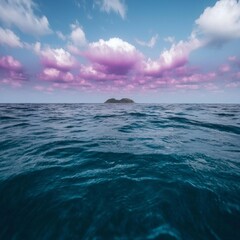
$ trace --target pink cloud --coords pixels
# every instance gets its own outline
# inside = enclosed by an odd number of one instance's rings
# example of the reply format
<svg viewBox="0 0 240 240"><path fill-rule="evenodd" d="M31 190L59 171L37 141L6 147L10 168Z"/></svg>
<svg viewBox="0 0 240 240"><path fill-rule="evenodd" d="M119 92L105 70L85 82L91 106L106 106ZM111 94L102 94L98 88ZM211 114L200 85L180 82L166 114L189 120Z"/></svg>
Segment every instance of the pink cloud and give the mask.
<svg viewBox="0 0 240 240"><path fill-rule="evenodd" d="M127 42L124 41L118 38L112 38L107 41L101 40L97 41L99 42L90 43L87 51L82 54L94 64L95 68L98 68L98 71L109 74L122 75L128 74L132 70L136 69L137 65L140 64L143 57L141 53L137 51L135 47Z"/></svg>
<svg viewBox="0 0 240 240"><path fill-rule="evenodd" d="M69 52L65 51L65 50L61 48L59 49L48 49L41 52L42 60L43 65L48 68L54 68L63 71L67 71L71 70L74 66L75 65L75 61L74 59Z"/></svg>
<svg viewBox="0 0 240 240"><path fill-rule="evenodd" d="M54 68L61 71L69 71L75 67L76 67L76 61L74 57L67 51L62 48L58 48L54 49L50 48L42 49L41 45L38 41L34 46L34 50L41 58L42 63L45 68Z"/></svg>
<svg viewBox="0 0 240 240"><path fill-rule="evenodd" d="M240 59L235 56L230 56L228 59L229 63L233 66L235 66L240 67Z"/></svg>
<svg viewBox="0 0 240 240"><path fill-rule="evenodd" d="M240 87L240 82L234 82L226 84L226 87L231 88L236 88Z"/></svg>
<svg viewBox="0 0 240 240"><path fill-rule="evenodd" d="M216 91L223 82L233 78L237 79L236 70L232 63L236 64L237 57L230 57L228 62L222 64L219 68L212 71L206 72L196 67L189 65L188 61L191 52L205 45L205 43L196 38L194 34L186 41L181 41L177 43L172 43L172 45L168 50L164 50L156 60L148 59L131 44L118 38L112 38L106 41L102 40L88 44L88 48L83 52L77 49L79 55L89 61L85 63L77 63L77 59L64 49L41 49L41 44L36 44L35 49L41 58L44 68L39 76L42 81L48 81L52 88L65 89L79 89L93 91L116 91L120 89L124 91L143 90L156 90L166 88L175 90L180 89L192 91L191 90L202 89Z"/></svg>
<svg viewBox="0 0 240 240"><path fill-rule="evenodd" d="M230 71L231 69L229 65L227 64L223 64L225 65L221 65L219 69L220 72L222 73L226 73Z"/></svg>
<svg viewBox="0 0 240 240"><path fill-rule="evenodd" d="M41 45L40 43L36 43L34 47L35 52L40 56L43 67L44 67L42 71L38 76L40 80L44 80L44 81L64 83L65 82L71 82L75 80L75 78L71 71L72 70L77 67L77 62L75 58L67 51L62 48L58 48L54 49L50 48L42 49Z"/></svg>
<svg viewBox="0 0 240 240"><path fill-rule="evenodd" d="M41 74L40 73L40 77L42 80L51 81L68 82L75 80L74 79L73 73L67 72L60 71L54 68L45 68Z"/></svg>
<svg viewBox="0 0 240 240"><path fill-rule="evenodd" d="M145 59L142 53L136 50L134 46L118 38L112 38L107 41L101 40L97 42L89 44L89 49L82 54L91 62L87 65L81 65L80 69L79 78L96 84L100 89L102 85L107 86L115 86L128 89L139 88L144 88L145 84L150 86L146 87L151 89L160 87L169 83L166 81L176 76L178 78L181 76L193 76L194 68L187 68L186 65L190 52L200 47L202 43L193 36L188 41L184 42L182 41L176 44L173 44L171 48L162 52L158 60Z"/></svg>
<svg viewBox="0 0 240 240"><path fill-rule="evenodd" d="M23 83L23 82L27 80L27 77L25 73L24 72L22 65L19 61L15 59L11 56L4 56L0 58L0 81L1 83L10 85L14 87L21 87Z"/></svg>
<svg viewBox="0 0 240 240"><path fill-rule="evenodd" d="M144 71L143 69L144 74L150 76L157 77L161 76L164 72L175 70L175 69L183 67L188 61L189 55L192 51L197 49L203 46L204 43L199 40L198 40L193 34L188 41L181 41L177 44L173 43L170 49L162 52L158 60L152 61L154 60L148 59L148 60L144 62Z"/></svg>
<svg viewBox="0 0 240 240"><path fill-rule="evenodd" d="M89 81L97 82L104 81L108 81L108 83L109 83L122 80L126 80L128 77L125 75L120 75L112 73L105 73L101 67L101 66L93 64L91 65L82 65L80 68L79 78L85 79Z"/></svg>
<svg viewBox="0 0 240 240"><path fill-rule="evenodd" d="M176 87L177 89L192 90L196 90L200 88L200 86L196 84L177 84Z"/></svg>
<svg viewBox="0 0 240 240"><path fill-rule="evenodd" d="M196 73L189 76L185 76L181 78L181 82L188 83L199 83L209 81L211 81L215 79L217 75L215 72L210 72L208 73L203 74L201 73Z"/></svg>
<svg viewBox="0 0 240 240"><path fill-rule="evenodd" d="M228 57L228 60L231 62L235 62L237 59L237 57L235 56L232 56Z"/></svg>
<svg viewBox="0 0 240 240"><path fill-rule="evenodd" d="M212 83L208 83L204 85L204 88L207 90L211 91L215 91L219 90L219 87Z"/></svg>
<svg viewBox="0 0 240 240"><path fill-rule="evenodd" d="M237 72L235 75L236 78L240 80L240 72Z"/></svg>
<svg viewBox="0 0 240 240"><path fill-rule="evenodd" d="M13 56L2 56L4 57L0 58L0 68L3 69L11 71L20 71L22 70L22 66L20 62L12 57Z"/></svg>

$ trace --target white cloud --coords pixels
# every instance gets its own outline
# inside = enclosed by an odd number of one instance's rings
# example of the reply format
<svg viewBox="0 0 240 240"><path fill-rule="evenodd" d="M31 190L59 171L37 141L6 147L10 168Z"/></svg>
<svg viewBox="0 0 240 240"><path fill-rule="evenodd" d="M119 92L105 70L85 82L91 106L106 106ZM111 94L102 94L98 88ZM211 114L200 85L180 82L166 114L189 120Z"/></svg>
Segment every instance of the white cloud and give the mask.
<svg viewBox="0 0 240 240"><path fill-rule="evenodd" d="M166 70L170 70L182 66L186 64L191 53L193 51L203 46L204 46L205 43L196 38L194 35L191 35L187 41L181 41L177 43L173 43L170 49L166 50L163 51L160 55L159 59L155 61L148 59L144 62L144 71L146 75L153 75L157 76L161 74Z"/></svg>
<svg viewBox="0 0 240 240"><path fill-rule="evenodd" d="M101 38L98 42L94 42L89 44L89 47L92 51L94 48L94 51L100 53L98 54L102 55L106 54L110 52L112 53L114 52L123 53L131 53L136 51L136 48L132 45L127 42L126 42L119 38L112 38L107 41L105 41L102 39Z"/></svg>
<svg viewBox="0 0 240 240"><path fill-rule="evenodd" d="M205 43L197 39L193 34L189 39L188 41L181 41L176 44L173 44L169 50L167 50L163 51L160 57L165 64L168 65L172 65L174 62L177 63L187 60L190 53L195 50L203 46L204 44Z"/></svg>
<svg viewBox="0 0 240 240"><path fill-rule="evenodd" d="M68 69L72 68L75 63L74 59L73 58L70 53L65 50L61 48L55 49L48 48L46 49L41 51L41 53L43 64L44 64L49 67L52 67L58 69Z"/></svg>
<svg viewBox="0 0 240 240"><path fill-rule="evenodd" d="M64 41L66 40L66 36L60 31L56 31L56 33L58 37L59 38Z"/></svg>
<svg viewBox="0 0 240 240"><path fill-rule="evenodd" d="M164 37L164 41L172 44L175 42L175 38L173 36L169 36L165 38Z"/></svg>
<svg viewBox="0 0 240 240"><path fill-rule="evenodd" d="M41 43L40 42L36 42L33 47L34 51L38 54L40 53L41 49Z"/></svg>
<svg viewBox="0 0 240 240"><path fill-rule="evenodd" d="M51 31L49 27L49 23L47 17L45 16L38 17L40 16L35 15L34 10L36 8L36 4L31 0L0 0L0 20L6 24L9 25L14 25L20 29L23 32L35 35L42 35L50 33Z"/></svg>
<svg viewBox="0 0 240 240"><path fill-rule="evenodd" d="M126 10L127 10L125 5L123 1L121 0L101 0L100 4L101 6L101 10L106 12L109 13L112 11L118 14L124 19L126 16Z"/></svg>
<svg viewBox="0 0 240 240"><path fill-rule="evenodd" d="M119 38L112 38L106 41L101 39L97 42L90 43L87 51L84 53L85 57L89 59L93 63L98 65L94 66L100 71L104 73L109 73L119 75L123 75L136 68L141 64L143 56L134 46L127 42Z"/></svg>
<svg viewBox="0 0 240 240"><path fill-rule="evenodd" d="M36 42L33 47L35 53L41 57L42 64L46 67L49 68L53 68L62 71L67 71L74 67L76 63L75 58L67 51L62 48L56 48L56 49L48 47L42 48L41 44L40 42Z"/></svg>
<svg viewBox="0 0 240 240"><path fill-rule="evenodd" d="M77 55L80 54L80 50L79 49L87 44L87 40L84 32L78 21L76 21L70 25L71 30L70 34L66 35L59 31L56 31L56 35L61 39L64 41L68 40L67 46L68 50L73 54Z"/></svg>
<svg viewBox="0 0 240 240"><path fill-rule="evenodd" d="M71 27L72 31L69 37L72 42L74 46L78 46L79 47L84 46L87 42L84 31L82 29L79 25L78 23L74 24L71 24Z"/></svg>
<svg viewBox="0 0 240 240"><path fill-rule="evenodd" d="M7 45L11 47L22 47L23 45L20 40L18 36L16 35L15 34L15 33L8 29L4 29L0 27L0 44L5 45Z"/></svg>
<svg viewBox="0 0 240 240"><path fill-rule="evenodd" d="M205 9L201 16L195 21L201 33L205 35L211 42L221 42L233 39L240 38L240 2L236 0L218 0L213 7L209 7Z"/></svg>
<svg viewBox="0 0 240 240"><path fill-rule="evenodd" d="M155 45L157 41L158 37L157 33L156 35L151 38L148 42L146 42L136 39L136 41L139 45L144 46L151 48L153 48Z"/></svg>

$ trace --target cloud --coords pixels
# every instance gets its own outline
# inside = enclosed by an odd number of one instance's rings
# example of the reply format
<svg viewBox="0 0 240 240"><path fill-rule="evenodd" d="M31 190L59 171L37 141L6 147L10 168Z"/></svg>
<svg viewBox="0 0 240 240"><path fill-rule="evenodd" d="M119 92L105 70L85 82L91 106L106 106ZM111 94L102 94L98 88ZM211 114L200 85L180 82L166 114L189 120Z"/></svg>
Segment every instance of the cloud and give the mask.
<svg viewBox="0 0 240 240"><path fill-rule="evenodd" d="M228 64L224 64L220 66L219 71L222 73L226 73L230 71L231 69L231 68Z"/></svg>
<svg viewBox="0 0 240 240"><path fill-rule="evenodd" d="M22 66L20 62L12 57L13 56L4 56L0 58L0 68L3 69L10 71L20 71L22 70Z"/></svg>
<svg viewBox="0 0 240 240"><path fill-rule="evenodd" d="M219 90L219 87L212 83L208 83L202 86L204 87L204 88L209 91L215 92Z"/></svg>
<svg viewBox="0 0 240 240"><path fill-rule="evenodd" d="M21 87L23 82L27 80L27 77L25 73L24 72L22 65L19 61L15 59L11 56L4 56L0 58L0 83L6 84L10 85L14 87Z"/></svg>
<svg viewBox="0 0 240 240"><path fill-rule="evenodd" d="M65 35L61 32L60 31L56 31L57 36L64 41L68 41L67 45L68 51L75 55L79 55L81 52L79 49L86 46L87 45L87 41L85 33L83 30L84 29L80 26L78 21L75 21L74 23L70 25L71 31L71 33L67 35Z"/></svg>
<svg viewBox="0 0 240 240"><path fill-rule="evenodd" d="M231 62L235 62L237 59L237 57L235 56L232 56L228 57L228 60Z"/></svg>
<svg viewBox="0 0 240 240"><path fill-rule="evenodd" d="M170 49L169 50L165 50L161 53L159 58L158 60L154 60L148 59L144 64L144 74L149 76L153 76L157 77L161 75L166 71L170 71L179 67L183 66L188 62L189 54L193 51L203 46L203 42L198 39L193 35L186 41L181 41L177 43L173 43Z"/></svg>
<svg viewBox="0 0 240 240"><path fill-rule="evenodd" d="M70 82L74 80L74 75L70 71L77 67L77 62L75 58L67 51L62 48L59 48L53 49L49 47L43 49L40 44L41 43L37 42L34 47L35 52L40 56L43 67L42 71L38 76L40 80L62 83L65 82Z"/></svg>
<svg viewBox="0 0 240 240"><path fill-rule="evenodd" d="M7 45L11 47L20 47L20 49L23 45L20 40L18 36L15 33L8 29L4 29L0 27L0 44L3 45Z"/></svg>
<svg viewBox="0 0 240 240"><path fill-rule="evenodd" d="M205 73L193 67L189 67L188 62L189 56L191 52L203 46L204 42L199 40L194 34L186 41L180 41L177 43L173 43L169 49L162 52L157 60L148 59L131 44L119 38L111 38L107 40L100 39L99 41L90 43L85 51L81 51L81 56L86 58L89 62L77 64L71 54L63 49L49 49L51 48L42 49L40 43L35 44L35 49L41 57L44 68L39 76L40 80L48 81L52 83L52 88L68 89L79 89L105 91L115 91L120 89L128 91L137 90L154 90L163 88L187 90L206 89L204 86L216 80L219 76L220 72L211 72ZM61 64L72 63L67 66ZM78 70L77 74L71 70Z"/></svg>
<svg viewBox="0 0 240 240"><path fill-rule="evenodd" d="M223 64L219 67L219 74L223 75L223 72L226 80L227 78L227 82L226 87L235 88L240 87L240 60L238 57L234 56L229 56L227 60L228 60L227 63Z"/></svg>
<svg viewBox="0 0 240 240"><path fill-rule="evenodd" d="M37 42L34 47L35 51L41 58L42 64L47 68L54 68L58 70L67 72L68 71L75 67L76 62L74 57L67 51L62 48L58 48L54 49L48 47L44 49L41 48L41 44L38 42Z"/></svg>
<svg viewBox="0 0 240 240"><path fill-rule="evenodd" d="M211 42L215 42L219 43L234 39L240 38L240 2L236 0L220 0L212 7L206 8L199 18L194 22L197 24L199 32Z"/></svg>
<svg viewBox="0 0 240 240"><path fill-rule="evenodd" d="M74 46L81 47L85 45L86 45L87 42L84 31L82 29L79 25L77 21L75 24L71 24L71 27L72 31L69 37L69 38L73 44Z"/></svg>
<svg viewBox="0 0 240 240"><path fill-rule="evenodd" d="M51 31L49 27L49 23L47 17L45 16L38 17L40 16L35 15L34 11L37 7L37 5L31 0L1 0L0 9L0 20L6 24L9 25L13 25L17 27L23 32L34 35L42 35L50 33Z"/></svg>
<svg viewBox="0 0 240 240"><path fill-rule="evenodd" d="M216 79L217 75L215 72L209 72L207 73L194 73L188 76L184 76L180 78L182 83L201 83L211 81Z"/></svg>
<svg viewBox="0 0 240 240"><path fill-rule="evenodd" d="M101 71L101 68L99 71L99 68L94 65L82 65L80 69L80 73L79 75L80 79L84 79L84 80L96 83L96 85L100 83L98 82L108 82L108 84L115 84L116 81L125 81L127 78L127 76L120 75L112 73L106 73Z"/></svg>
<svg viewBox="0 0 240 240"><path fill-rule="evenodd" d="M172 44L175 42L175 38L173 36L169 36L165 38L164 37L164 41Z"/></svg>
<svg viewBox="0 0 240 240"><path fill-rule="evenodd" d="M131 44L119 38L113 38L106 41L101 39L98 42L90 43L87 51L82 54L90 61L89 64L81 64L79 76L75 78L75 82L84 81L91 84L90 86L103 91L110 89L113 91L119 89L130 91L138 89L139 90L152 90L165 87L166 88L192 90L203 88L208 83L213 81L217 78L217 74L214 72L203 73L193 68L187 66L189 55L191 52L201 47L205 43L201 41L193 34L187 41L181 41L177 43L173 43L170 49L163 51L157 60L147 59Z"/></svg>
<svg viewBox="0 0 240 240"><path fill-rule="evenodd" d="M45 68L41 74L40 73L40 78L43 80L49 81L60 82L69 82L74 80L74 78L73 74L69 72L65 72L58 70L54 68Z"/></svg>
<svg viewBox="0 0 240 240"><path fill-rule="evenodd" d="M60 31L56 31L56 33L58 37L59 38L64 41L68 38Z"/></svg>
<svg viewBox="0 0 240 240"><path fill-rule="evenodd" d="M126 13L127 9L123 1L121 0L100 0L99 5L100 3L101 9L101 10L106 12L109 13L112 11L118 14L124 19L126 17Z"/></svg>
<svg viewBox="0 0 240 240"><path fill-rule="evenodd" d="M88 49L83 55L88 58L93 64L95 64L99 71L106 73L112 73L117 75L121 75L128 74L132 70L140 63L142 58L142 54L136 50L134 46L126 42L119 38L112 38L107 41L101 39L97 42L90 43Z"/></svg>
<svg viewBox="0 0 240 240"><path fill-rule="evenodd" d="M199 85L195 84L176 84L176 86L174 86L178 89L187 90L197 90L201 87Z"/></svg>
<svg viewBox="0 0 240 240"><path fill-rule="evenodd" d="M229 88L239 88L240 86L240 82L234 82L226 84L226 87Z"/></svg>
<svg viewBox="0 0 240 240"><path fill-rule="evenodd" d="M236 66L240 67L240 59L239 59L235 56L230 56L228 59L229 63Z"/></svg>
<svg viewBox="0 0 240 240"><path fill-rule="evenodd" d="M190 53L194 50L199 49L197 48L201 47L201 42L196 38L191 38L187 41L181 41L176 44L173 44L169 50L167 50L163 51L160 57L160 58L164 64L164 65L169 66L177 66L182 63L184 63L186 62L188 58Z"/></svg>
<svg viewBox="0 0 240 240"><path fill-rule="evenodd" d="M144 46L151 48L153 48L154 47L156 43L158 38L158 34L157 34L151 38L148 42L146 42L136 39L136 41L139 45Z"/></svg>

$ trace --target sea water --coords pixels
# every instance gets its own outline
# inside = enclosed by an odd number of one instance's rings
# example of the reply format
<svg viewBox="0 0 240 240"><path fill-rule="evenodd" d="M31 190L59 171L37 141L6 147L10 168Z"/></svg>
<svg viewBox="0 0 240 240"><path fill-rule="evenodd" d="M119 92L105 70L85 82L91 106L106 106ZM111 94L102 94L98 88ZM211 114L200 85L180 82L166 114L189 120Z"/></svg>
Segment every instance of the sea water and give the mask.
<svg viewBox="0 0 240 240"><path fill-rule="evenodd" d="M162 104L0 104L0 239L149 239L240 239L240 105Z"/></svg>

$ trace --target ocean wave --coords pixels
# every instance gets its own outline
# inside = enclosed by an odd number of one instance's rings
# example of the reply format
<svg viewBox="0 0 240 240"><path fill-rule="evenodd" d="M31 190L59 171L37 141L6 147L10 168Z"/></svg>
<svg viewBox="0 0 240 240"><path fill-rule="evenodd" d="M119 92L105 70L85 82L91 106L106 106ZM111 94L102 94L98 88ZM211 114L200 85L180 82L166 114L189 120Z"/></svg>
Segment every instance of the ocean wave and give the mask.
<svg viewBox="0 0 240 240"><path fill-rule="evenodd" d="M240 105L139 104L127 105L81 104L0 104L0 239L176 239L239 239L240 209L240 189L239 185L240 169L240 138Z"/></svg>

